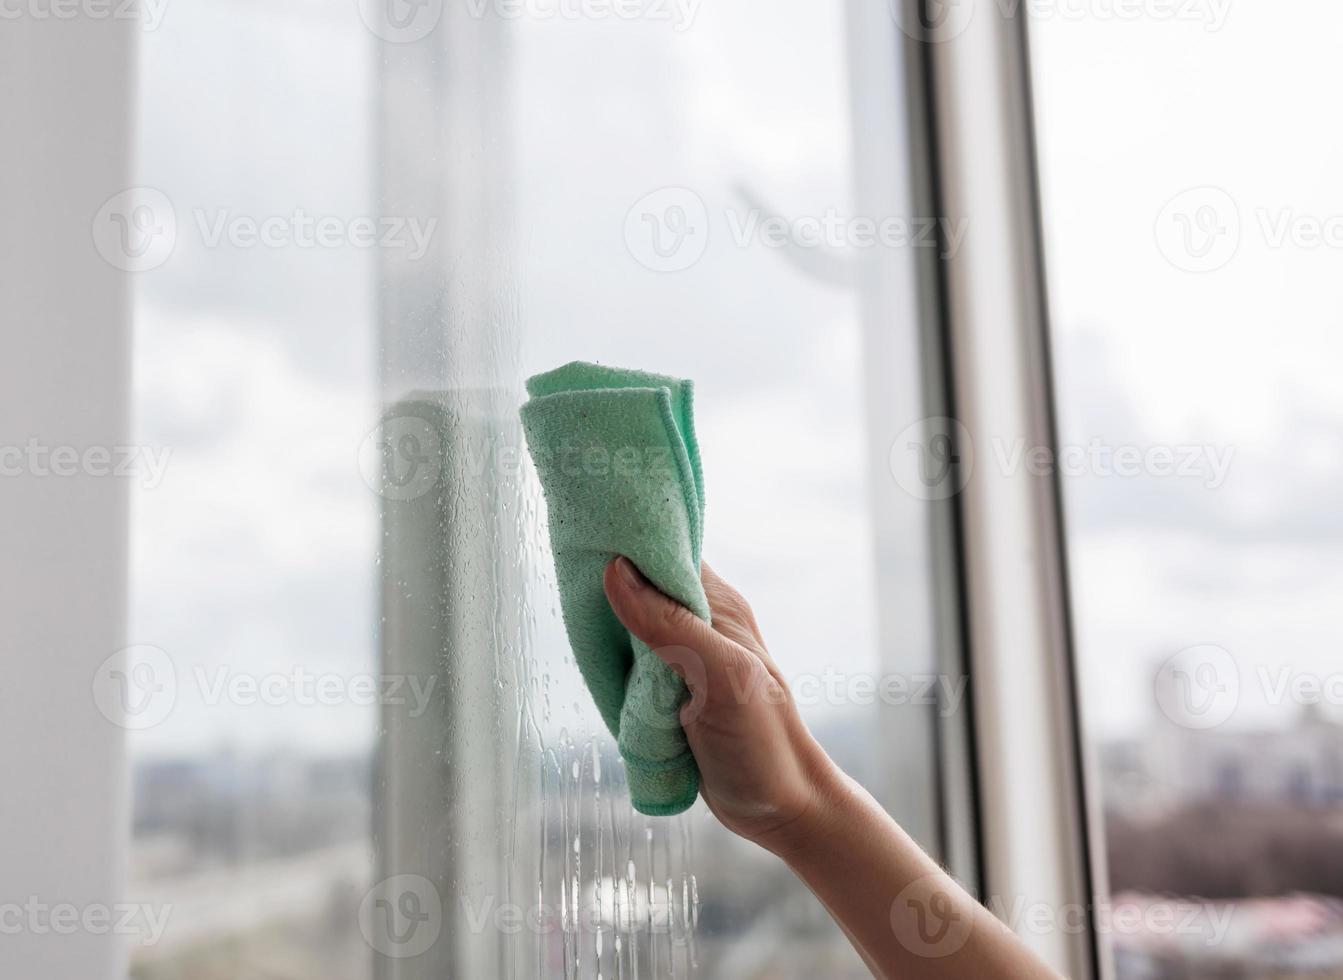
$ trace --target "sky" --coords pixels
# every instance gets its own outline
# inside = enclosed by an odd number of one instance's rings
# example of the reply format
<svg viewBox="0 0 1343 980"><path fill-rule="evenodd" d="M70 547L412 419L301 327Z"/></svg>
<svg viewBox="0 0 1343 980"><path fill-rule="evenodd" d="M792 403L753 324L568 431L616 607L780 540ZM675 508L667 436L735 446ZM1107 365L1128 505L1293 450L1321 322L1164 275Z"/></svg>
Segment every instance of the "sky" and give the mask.
<svg viewBox="0 0 1343 980"><path fill-rule="evenodd" d="M1343 617L1336 599L1343 587L1343 551L1336 492L1343 472L1343 392L1335 381L1343 351L1336 273L1343 256L1336 245L1311 246L1308 227L1343 214L1336 175L1343 160L1343 138L1321 109L1340 82L1329 44L1343 26L1343 12L1328 3L1258 4L1231 2L1216 30L1212 19L1036 18L1031 33L1049 279L1064 440L1209 447L1234 453L1226 481L1216 488L1170 478L1074 480L1067 486L1078 628L1091 719L1099 732L1127 733L1152 722L1152 700L1136 695L1159 662L1183 648L1209 642L1226 648L1240 664L1243 702L1227 725L1251 728L1291 722L1295 706L1264 703L1260 670L1332 676ZM1203 261L1183 252L1179 212L1210 203L1223 234Z"/></svg>

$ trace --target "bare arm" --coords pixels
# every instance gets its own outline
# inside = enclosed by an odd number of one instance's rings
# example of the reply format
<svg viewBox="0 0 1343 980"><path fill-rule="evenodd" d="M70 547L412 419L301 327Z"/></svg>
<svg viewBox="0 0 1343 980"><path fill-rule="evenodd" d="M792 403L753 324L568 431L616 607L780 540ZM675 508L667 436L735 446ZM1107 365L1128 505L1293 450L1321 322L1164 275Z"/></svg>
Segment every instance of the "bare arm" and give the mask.
<svg viewBox="0 0 1343 980"><path fill-rule="evenodd" d="M682 710L682 722L702 773L702 797L727 828L777 854L810 888L844 930L875 976L905 980L972 978L979 980L1044 980L1058 976L935 864L869 795L834 764L804 726L783 676L771 659L747 602L705 565L701 574L714 618L712 628L653 587L627 559L618 558L606 568L605 590L619 620L686 679L692 695Z"/></svg>

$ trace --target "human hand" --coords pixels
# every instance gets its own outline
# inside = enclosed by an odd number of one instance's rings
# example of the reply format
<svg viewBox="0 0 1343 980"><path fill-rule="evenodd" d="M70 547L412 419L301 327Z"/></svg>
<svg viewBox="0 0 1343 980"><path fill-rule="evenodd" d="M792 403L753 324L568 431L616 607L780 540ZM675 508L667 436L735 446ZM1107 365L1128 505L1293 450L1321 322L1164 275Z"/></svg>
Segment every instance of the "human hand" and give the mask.
<svg viewBox="0 0 1343 980"><path fill-rule="evenodd" d="M804 725L785 680L768 653L750 607L741 595L705 564L701 566L701 578L711 609L712 625L703 622L683 606L661 593L627 558L617 557L605 568L605 592L617 619L685 680L692 696L681 709L681 721L701 773L701 794L712 812L728 829L779 854L815 833L817 821L830 811L827 802L843 777Z"/></svg>
<svg viewBox="0 0 1343 980"><path fill-rule="evenodd" d="M777 853L823 902L876 977L910 980L941 980L971 976L988 980L1060 980L1053 971L929 858L870 795L840 771L806 729L783 677L769 655L748 603L705 564L700 570L713 621L712 627L656 589L628 560L620 556L608 564L603 581L607 597L618 619L686 680L692 696L681 709L681 721L701 772L701 792L711 810L728 829ZM943 904L943 921L962 924L935 956L929 956L921 913L934 897Z"/></svg>

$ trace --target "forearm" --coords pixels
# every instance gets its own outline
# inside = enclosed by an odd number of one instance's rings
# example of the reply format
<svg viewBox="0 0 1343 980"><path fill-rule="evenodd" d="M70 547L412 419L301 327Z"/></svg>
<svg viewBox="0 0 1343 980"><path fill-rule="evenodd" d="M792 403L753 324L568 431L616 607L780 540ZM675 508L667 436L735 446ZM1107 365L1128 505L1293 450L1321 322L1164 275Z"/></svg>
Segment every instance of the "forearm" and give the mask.
<svg viewBox="0 0 1343 980"><path fill-rule="evenodd" d="M783 839L770 846L819 897L877 976L905 980L940 980L944 978L975 978L985 980L1056 980L1057 975L947 875L862 788L832 765L820 782L822 803Z"/></svg>

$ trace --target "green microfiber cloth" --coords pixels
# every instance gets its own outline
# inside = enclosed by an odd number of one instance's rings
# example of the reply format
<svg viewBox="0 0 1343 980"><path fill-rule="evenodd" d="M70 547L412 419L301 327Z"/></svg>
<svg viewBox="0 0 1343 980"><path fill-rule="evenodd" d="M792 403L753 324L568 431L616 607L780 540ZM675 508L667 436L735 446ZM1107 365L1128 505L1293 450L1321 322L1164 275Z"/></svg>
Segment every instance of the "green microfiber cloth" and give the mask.
<svg viewBox="0 0 1343 980"><path fill-rule="evenodd" d="M521 409L522 423L548 506L549 528L565 625L576 661L605 724L616 737L635 809L650 815L672 815L687 809L698 795L699 771L678 718L687 690L680 677L618 622L605 596L602 574L615 554L627 556L655 586L706 621L711 617L699 574L705 497L693 422L693 386L690 381L576 361L527 381L530 399Z"/></svg>

